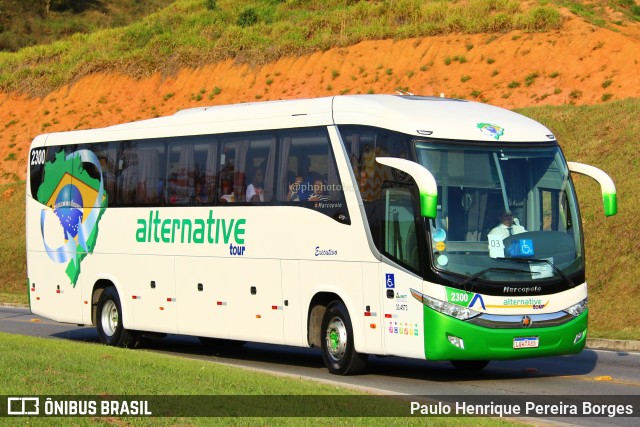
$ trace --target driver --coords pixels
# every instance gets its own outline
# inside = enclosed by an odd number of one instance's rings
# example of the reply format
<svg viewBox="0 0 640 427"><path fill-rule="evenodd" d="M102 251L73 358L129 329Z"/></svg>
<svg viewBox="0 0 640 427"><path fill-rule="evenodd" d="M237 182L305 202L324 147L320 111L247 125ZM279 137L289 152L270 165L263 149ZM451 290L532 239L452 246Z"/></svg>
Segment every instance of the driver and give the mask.
<svg viewBox="0 0 640 427"><path fill-rule="evenodd" d="M512 212L508 210L503 210L499 216L500 224L495 227L490 231L489 235L499 237L503 239L512 235L518 234L526 232L526 229L520 225L518 219L514 219Z"/></svg>

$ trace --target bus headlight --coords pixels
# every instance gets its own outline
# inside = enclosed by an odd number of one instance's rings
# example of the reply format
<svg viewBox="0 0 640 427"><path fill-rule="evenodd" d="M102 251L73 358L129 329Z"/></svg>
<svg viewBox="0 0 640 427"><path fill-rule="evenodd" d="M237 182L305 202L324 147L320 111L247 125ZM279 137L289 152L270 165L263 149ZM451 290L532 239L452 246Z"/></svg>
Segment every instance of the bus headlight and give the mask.
<svg viewBox="0 0 640 427"><path fill-rule="evenodd" d="M467 320L481 314L480 312L461 306L443 301L423 294L413 289L411 289L412 296L425 305L439 312L449 316L454 317L460 320Z"/></svg>
<svg viewBox="0 0 640 427"><path fill-rule="evenodd" d="M588 298L585 298L585 299L576 304L573 305L563 310L563 311L576 317L583 313L587 308Z"/></svg>

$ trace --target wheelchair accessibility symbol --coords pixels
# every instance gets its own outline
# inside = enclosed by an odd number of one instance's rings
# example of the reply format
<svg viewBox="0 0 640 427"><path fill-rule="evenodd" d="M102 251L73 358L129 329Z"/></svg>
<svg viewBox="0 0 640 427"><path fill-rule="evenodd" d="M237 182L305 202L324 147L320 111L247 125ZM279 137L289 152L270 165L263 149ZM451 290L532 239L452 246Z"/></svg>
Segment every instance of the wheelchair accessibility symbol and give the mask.
<svg viewBox="0 0 640 427"><path fill-rule="evenodd" d="M533 241L530 239L523 239L519 240L514 240L511 245L507 250L508 255L515 258L518 257L530 257L534 256L534 250Z"/></svg>
<svg viewBox="0 0 640 427"><path fill-rule="evenodd" d="M394 274L388 273L387 272L385 279L386 285L386 289L391 289L395 288L395 281Z"/></svg>

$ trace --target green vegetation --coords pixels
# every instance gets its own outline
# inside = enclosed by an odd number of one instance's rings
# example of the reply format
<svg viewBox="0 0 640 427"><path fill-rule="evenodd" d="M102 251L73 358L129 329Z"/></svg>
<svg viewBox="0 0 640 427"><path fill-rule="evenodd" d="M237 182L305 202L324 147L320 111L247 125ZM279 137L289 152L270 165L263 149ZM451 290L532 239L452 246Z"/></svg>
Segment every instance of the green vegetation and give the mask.
<svg viewBox="0 0 640 427"><path fill-rule="evenodd" d="M583 93L581 90L576 89L572 91L571 92L569 95L571 99L578 99L582 97Z"/></svg>
<svg viewBox="0 0 640 427"><path fill-rule="evenodd" d="M556 0L555 3L567 8L573 13L585 19L592 24L603 27L607 27L610 23L608 18L609 14L609 10L615 12L620 12L630 20L640 21L640 7L635 0L612 0L592 2L584 1ZM612 23L619 25L622 23L618 21Z"/></svg>
<svg viewBox="0 0 640 427"><path fill-rule="evenodd" d="M0 333L0 350L4 362L0 367L0 395L31 395L54 396L67 395L100 396L137 395L142 396L209 395L214 403L216 395L273 396L282 395L343 396L360 394L347 389L313 382L256 372L248 375L246 370L213 363L215 359L193 360L144 351L138 351L53 339L38 338ZM129 425L211 425L212 421L217 425L313 425L370 425L374 426L401 425L424 425L423 417L339 418L340 408L329 408L328 417L308 418L252 418L232 417L210 418L88 418L48 418L45 424L62 426L95 424L102 420L106 424ZM409 401L372 397L371 401L357 401L363 408L347 407L362 413L409 413ZM428 421L437 425L462 426L468 424L469 418L432 418ZM480 426L497 425L519 425L505 420L486 418L474 418L474 423ZM278 400L273 398L252 401L259 406L262 401L266 412ZM41 424L43 419L21 418L19 422ZM0 424L15 425L16 419L0 418ZM237 413L243 413L243 408L237 408Z"/></svg>
<svg viewBox="0 0 640 427"><path fill-rule="evenodd" d="M525 77L525 86L528 87L535 83L535 80L539 77L539 73L538 72L534 72L529 74Z"/></svg>
<svg viewBox="0 0 640 427"><path fill-rule="evenodd" d="M638 244L640 233L634 226L636 204L640 197L637 172L640 168L640 155L636 146L637 137L640 133L640 122L636 119L640 114L640 99L629 99L590 106L549 106L521 109L517 111L547 125L556 136L568 160L594 165L607 172L614 180L617 188L619 212L615 217L604 218L599 185L589 178L573 175L573 180L577 188L583 222L586 246L585 250L587 262L587 281L589 285L590 336L637 340L640 335L640 328L634 321L640 314L640 308L635 304L640 267L637 262Z"/></svg>
<svg viewBox="0 0 640 427"><path fill-rule="evenodd" d="M88 34L102 29L126 26L137 20L170 4L173 0L100 0L1 0L0 5L0 51L16 51L24 47L50 43L70 36L77 33Z"/></svg>
<svg viewBox="0 0 640 427"><path fill-rule="evenodd" d="M257 1L241 0L225 1L177 0L166 7L126 27L106 29L89 34L77 34L50 44L25 48L16 53L0 53L0 90L24 92L33 95L43 95L69 82L95 72L123 72L138 78L153 72L172 73L181 68L192 67L230 58L252 64L268 62L283 56L297 56L314 51L355 44L363 40L393 38L398 39L452 33L506 32L511 30L542 31L559 28L562 22L560 14L553 6L536 6L524 9L519 2L508 0L471 0L467 2L407 0L383 0L374 2L334 0L287 1L263 0Z"/></svg>
<svg viewBox="0 0 640 427"><path fill-rule="evenodd" d="M27 303L26 262L25 225L25 181L0 186L0 217L6 225L0 228L0 241L2 241L2 250L0 250L0 275L3 279L0 289L0 302L7 303Z"/></svg>

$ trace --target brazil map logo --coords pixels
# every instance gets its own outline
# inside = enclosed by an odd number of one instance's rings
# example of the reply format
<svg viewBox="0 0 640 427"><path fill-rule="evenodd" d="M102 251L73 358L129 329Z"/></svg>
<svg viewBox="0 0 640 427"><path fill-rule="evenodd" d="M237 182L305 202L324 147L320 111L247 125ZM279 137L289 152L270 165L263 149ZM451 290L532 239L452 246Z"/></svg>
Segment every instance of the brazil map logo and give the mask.
<svg viewBox="0 0 640 427"><path fill-rule="evenodd" d="M504 134L504 128L500 127L500 126L488 123L479 123L475 126L485 135L495 139L495 140L499 140Z"/></svg>
<svg viewBox="0 0 640 427"><path fill-rule="evenodd" d="M62 151L56 154L54 161L46 163L44 172L45 180L38 190L37 197L38 201L53 209L55 215L59 221L63 231L64 245L57 247L50 247L45 240L45 221L48 210L42 209L40 223L44 247L50 259L57 263L67 264L66 273L75 288L80 272L80 264L87 255L93 252L98 232L98 223L107 206L108 196L104 190L101 167L98 159L94 153L89 150L79 150L67 155ZM94 165L98 172L99 179L93 178L84 168L83 163L89 163Z"/></svg>

